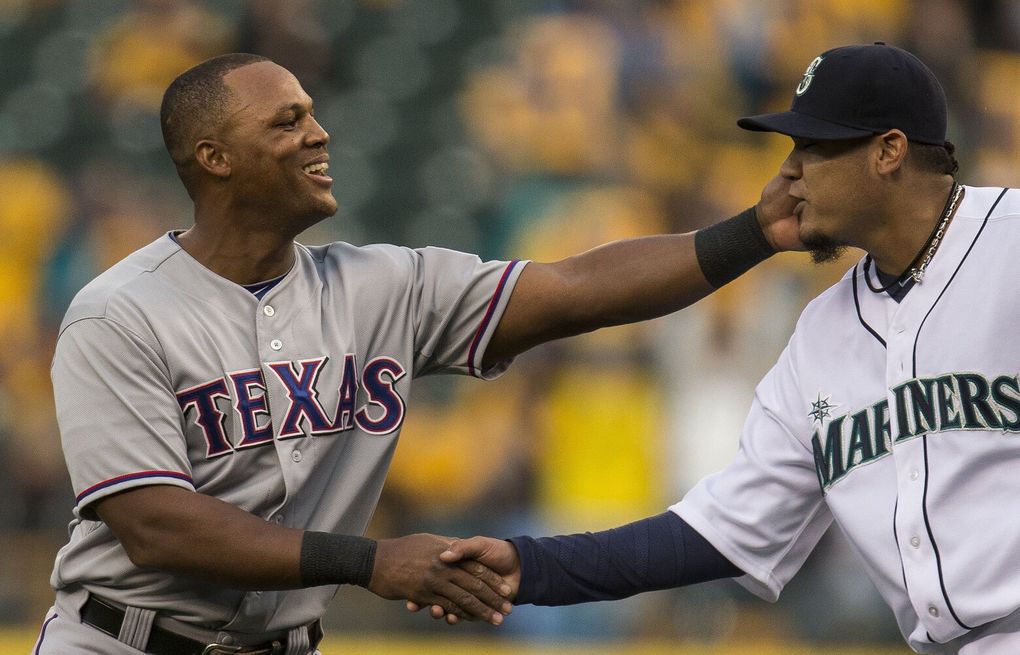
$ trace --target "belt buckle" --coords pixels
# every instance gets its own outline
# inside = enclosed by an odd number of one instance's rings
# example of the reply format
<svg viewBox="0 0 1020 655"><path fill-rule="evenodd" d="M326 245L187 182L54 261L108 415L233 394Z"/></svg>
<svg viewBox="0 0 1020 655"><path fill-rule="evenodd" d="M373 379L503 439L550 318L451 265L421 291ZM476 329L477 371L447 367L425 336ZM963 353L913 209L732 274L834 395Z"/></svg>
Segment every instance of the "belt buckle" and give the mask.
<svg viewBox="0 0 1020 655"><path fill-rule="evenodd" d="M220 655L238 653L242 651L244 647L239 645L230 645L215 643L206 646L200 655Z"/></svg>
<svg viewBox="0 0 1020 655"><path fill-rule="evenodd" d="M254 648L241 645L230 645L215 643L207 645L200 655L227 655L241 653L245 653L253 655L275 655L282 654L285 650L282 643L278 641L273 641L267 648Z"/></svg>

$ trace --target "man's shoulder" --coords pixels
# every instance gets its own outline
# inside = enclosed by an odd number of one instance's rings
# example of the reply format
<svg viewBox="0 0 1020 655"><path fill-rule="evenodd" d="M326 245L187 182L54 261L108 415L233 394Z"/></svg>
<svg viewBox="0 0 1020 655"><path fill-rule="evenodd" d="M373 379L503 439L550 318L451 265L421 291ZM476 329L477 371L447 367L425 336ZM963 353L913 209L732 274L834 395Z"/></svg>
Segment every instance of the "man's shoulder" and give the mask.
<svg viewBox="0 0 1020 655"><path fill-rule="evenodd" d="M312 259L319 262L331 260L342 261L382 261L395 258L407 258L413 256L414 250L408 247L385 243L376 243L365 245L357 245L342 241L336 241L321 245L312 245L298 244L299 250L304 252Z"/></svg>
<svg viewBox="0 0 1020 655"><path fill-rule="evenodd" d="M446 261L479 260L479 256L473 253L437 246L414 247L384 243L375 243L364 245L355 245L341 240L321 245L313 245L297 244L300 252L317 262L337 262L346 265L360 264L389 266L395 263L410 266L422 261L442 262Z"/></svg>
<svg viewBox="0 0 1020 655"><path fill-rule="evenodd" d="M68 308L61 326L61 331L72 323L85 318L114 318L120 302L128 299L143 300L147 298L153 301L157 300L146 287L151 280L151 273L157 271L162 264L181 251L180 247L168 234L163 236L127 256L96 277L78 292Z"/></svg>
<svg viewBox="0 0 1020 655"><path fill-rule="evenodd" d="M965 190L965 196L954 220L972 220L983 221L987 218L997 222L1006 219L1020 219L1020 189L1004 187L978 187L966 185Z"/></svg>
<svg viewBox="0 0 1020 655"><path fill-rule="evenodd" d="M352 281L360 279L373 279L377 285L389 280L395 281L406 280L420 271L425 261L435 259L433 252L443 250L431 247L415 248L385 243L376 243L365 245L355 245L341 240L322 245L312 246L298 244L300 252L311 261L318 271L318 275L324 278L342 278Z"/></svg>

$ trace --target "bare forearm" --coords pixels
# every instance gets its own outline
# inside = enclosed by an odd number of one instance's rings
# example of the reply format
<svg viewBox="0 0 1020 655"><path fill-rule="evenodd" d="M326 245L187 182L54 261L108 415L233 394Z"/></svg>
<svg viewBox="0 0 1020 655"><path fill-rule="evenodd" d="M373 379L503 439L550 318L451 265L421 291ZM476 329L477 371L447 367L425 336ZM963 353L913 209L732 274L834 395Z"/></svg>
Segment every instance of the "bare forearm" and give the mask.
<svg viewBox="0 0 1020 655"><path fill-rule="evenodd" d="M470 572L443 564L438 557L452 540L434 535L414 535L377 541L355 536L298 530L281 527L213 497L172 486L156 485L126 491L99 501L95 509L101 519L108 524L136 565L245 590L285 589L338 584L356 584L388 599L404 598L422 604L438 604L446 612L467 620L479 618L498 624L509 607L502 595L503 581L499 576L481 566Z"/></svg>
<svg viewBox="0 0 1020 655"><path fill-rule="evenodd" d="M777 251L804 249L799 237L799 223L794 211L797 199L789 195L791 180L778 174L766 185L756 207L695 233L655 236L610 243L553 264L529 263L519 278L508 305L487 348L483 364L487 367L543 342L610 326L650 319L681 309L699 300Z"/></svg>
<svg viewBox="0 0 1020 655"><path fill-rule="evenodd" d="M685 307L710 293L713 289L701 273L693 253L693 235L664 235L610 243L553 264L531 264L518 284L524 286L523 293L512 295L503 327L512 328L514 318L527 322L519 328L521 334L532 333L527 348L542 342L575 335L606 327L642 321L664 315ZM543 311L526 300L540 293L555 302L556 310ZM550 286L548 290L532 292L532 288L542 284ZM494 341L501 336L498 329Z"/></svg>
<svg viewBox="0 0 1020 655"><path fill-rule="evenodd" d="M109 524L124 546L133 562L140 566L247 590L296 588L301 586L300 560L303 531L279 526L210 496L170 487L139 489L106 499L97 508L100 517ZM151 504L147 496L159 504L160 512L143 509ZM137 520L125 521L123 516L130 516Z"/></svg>
<svg viewBox="0 0 1020 655"><path fill-rule="evenodd" d="M583 330L649 319L679 310L697 301L740 275L775 252L757 220L755 209L751 208L732 218L694 233L658 236L617 242L592 250L564 262L572 267L573 286L590 295L581 307L590 309L582 319Z"/></svg>
<svg viewBox="0 0 1020 655"><path fill-rule="evenodd" d="M774 250L764 236L752 209L733 218L696 233L653 236L613 242L561 261L549 264L529 264L522 274L485 356L486 363L493 363L546 341L574 335L605 327L646 320L677 311L699 300L772 254Z"/></svg>
<svg viewBox="0 0 1020 655"><path fill-rule="evenodd" d="M702 273L694 249L694 233L678 235L659 235L610 243L562 261L559 265L568 281L563 288L573 295L564 299L574 310L572 330L576 333L589 331L602 327L641 321L671 313L687 306L708 295L713 289Z"/></svg>

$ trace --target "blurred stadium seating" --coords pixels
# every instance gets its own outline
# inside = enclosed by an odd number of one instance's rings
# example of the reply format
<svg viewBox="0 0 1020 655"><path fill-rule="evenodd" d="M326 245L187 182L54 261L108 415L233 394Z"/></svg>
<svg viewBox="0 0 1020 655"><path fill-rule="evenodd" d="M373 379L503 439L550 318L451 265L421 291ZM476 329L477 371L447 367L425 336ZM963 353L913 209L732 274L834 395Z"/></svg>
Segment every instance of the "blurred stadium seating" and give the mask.
<svg viewBox="0 0 1020 655"><path fill-rule="evenodd" d="M555 258L623 236L694 229L751 205L786 153L787 139L737 130L737 116L787 107L792 85L817 52L839 44L882 40L914 50L939 73L950 99L950 129L967 183L1015 184L1020 147L1020 6L1018 0L645 0L0 0L0 308L0 603L0 626L32 633L50 602L49 569L69 519L72 500L54 423L47 371L56 327L72 295L95 274L167 229L190 225L190 205L161 146L157 105L167 83L183 69L221 51L256 51L293 70L316 101L318 118L329 131L339 215L302 235L309 244L331 240L448 246L492 257ZM778 354L803 303L842 274L850 260L819 269L797 255L783 255L689 310L665 319L548 345L527 355L500 382L426 381L419 389L372 535L427 531L458 535L544 533L601 528L660 511L704 474L722 466L732 453L753 386ZM835 653L835 644L903 650L890 614L834 533L774 607L752 599L730 582L647 595L619 603L549 610L521 607L502 629L461 625L462 646L447 628L357 590L342 590L326 624L334 635L401 635L418 653L497 648L489 640L605 641L701 644L700 653L741 652L724 644L794 642Z"/></svg>

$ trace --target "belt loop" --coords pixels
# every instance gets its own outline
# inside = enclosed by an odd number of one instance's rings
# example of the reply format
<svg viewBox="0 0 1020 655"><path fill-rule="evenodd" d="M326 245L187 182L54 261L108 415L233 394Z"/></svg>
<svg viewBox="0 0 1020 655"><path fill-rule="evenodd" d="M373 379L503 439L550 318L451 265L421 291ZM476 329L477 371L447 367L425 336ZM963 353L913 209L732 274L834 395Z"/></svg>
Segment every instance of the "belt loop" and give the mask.
<svg viewBox="0 0 1020 655"><path fill-rule="evenodd" d="M148 642L156 611L131 606L125 608L124 618L117 639L121 642L143 652Z"/></svg>
<svg viewBox="0 0 1020 655"><path fill-rule="evenodd" d="M289 630L287 638L287 648L284 655L308 655L311 648L308 629L308 626L300 626Z"/></svg>

